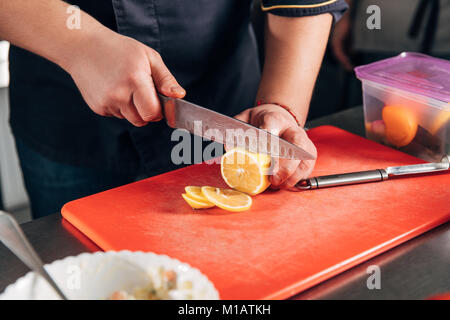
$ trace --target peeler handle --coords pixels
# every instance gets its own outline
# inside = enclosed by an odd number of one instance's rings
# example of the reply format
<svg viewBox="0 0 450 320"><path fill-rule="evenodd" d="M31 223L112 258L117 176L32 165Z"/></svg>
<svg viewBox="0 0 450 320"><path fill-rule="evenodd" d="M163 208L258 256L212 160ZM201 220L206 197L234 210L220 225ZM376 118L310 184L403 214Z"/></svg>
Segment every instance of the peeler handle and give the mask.
<svg viewBox="0 0 450 320"><path fill-rule="evenodd" d="M296 187L302 190L314 189L330 187L348 185L362 183L383 181L388 179L388 173L383 169L378 169L374 170L330 175L315 177L304 180L299 182Z"/></svg>

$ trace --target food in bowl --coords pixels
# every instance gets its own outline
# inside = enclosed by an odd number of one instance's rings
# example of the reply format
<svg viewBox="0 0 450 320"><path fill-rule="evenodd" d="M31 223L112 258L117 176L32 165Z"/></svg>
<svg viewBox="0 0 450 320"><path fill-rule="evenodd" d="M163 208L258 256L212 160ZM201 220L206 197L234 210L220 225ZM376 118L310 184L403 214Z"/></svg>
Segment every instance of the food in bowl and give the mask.
<svg viewBox="0 0 450 320"><path fill-rule="evenodd" d="M139 289L156 289L156 294L151 298L207 300L219 300L219 295L212 282L198 270L183 262L166 256L149 252L113 251L103 252L99 251L94 253L83 253L77 256L72 256L44 265L46 269L65 294L71 300L104 300L110 298L117 292L126 292L122 298L139 299ZM44 279L34 272L30 272L9 286L0 295L0 300L50 300L61 299L54 290Z"/></svg>
<svg viewBox="0 0 450 320"><path fill-rule="evenodd" d="M193 299L194 295L192 291L193 286L191 281L180 281L175 271L161 267L156 268L152 268L148 270L148 283L142 286L135 287L130 294L125 290L119 290L112 293L108 298L108 300L172 300L176 299L191 300Z"/></svg>

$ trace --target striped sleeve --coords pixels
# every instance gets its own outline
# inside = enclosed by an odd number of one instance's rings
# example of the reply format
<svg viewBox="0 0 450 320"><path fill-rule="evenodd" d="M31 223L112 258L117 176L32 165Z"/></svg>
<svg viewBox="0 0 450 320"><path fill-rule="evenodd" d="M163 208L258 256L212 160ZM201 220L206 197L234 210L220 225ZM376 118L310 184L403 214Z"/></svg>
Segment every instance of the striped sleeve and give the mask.
<svg viewBox="0 0 450 320"><path fill-rule="evenodd" d="M310 16L325 13L331 13L333 16L335 21L338 21L345 11L347 10L348 6L345 0L261 0L261 10L264 12L282 16L295 17Z"/></svg>

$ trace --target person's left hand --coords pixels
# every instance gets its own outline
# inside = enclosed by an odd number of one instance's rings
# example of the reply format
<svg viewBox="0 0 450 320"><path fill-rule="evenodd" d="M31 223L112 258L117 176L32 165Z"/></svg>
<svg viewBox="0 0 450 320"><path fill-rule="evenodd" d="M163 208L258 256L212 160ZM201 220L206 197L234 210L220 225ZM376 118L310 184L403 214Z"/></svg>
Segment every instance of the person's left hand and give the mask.
<svg viewBox="0 0 450 320"><path fill-rule="evenodd" d="M317 151L314 145L307 135L304 129L298 125L295 119L288 111L277 105L270 104L266 104L248 109L234 117L276 135L302 148L311 154L317 157ZM273 187L287 189L292 187L299 181L307 178L311 173L315 164L315 160L289 160L280 158L278 165L270 178Z"/></svg>

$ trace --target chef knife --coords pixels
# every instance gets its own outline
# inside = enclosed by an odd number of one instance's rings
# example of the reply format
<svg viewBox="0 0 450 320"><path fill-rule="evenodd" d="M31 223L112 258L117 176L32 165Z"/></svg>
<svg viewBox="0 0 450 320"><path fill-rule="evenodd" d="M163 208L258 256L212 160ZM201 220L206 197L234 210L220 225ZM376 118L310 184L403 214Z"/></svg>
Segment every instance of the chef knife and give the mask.
<svg viewBox="0 0 450 320"><path fill-rule="evenodd" d="M301 148L275 135L246 123L219 113L199 106L181 99L167 97L158 93L161 102L163 113L168 125L172 128L185 129L191 133L228 146L238 146L255 153L261 153L268 154L273 157L280 158L307 160L312 160L316 157Z"/></svg>
<svg viewBox="0 0 450 320"><path fill-rule="evenodd" d="M362 183L383 181L387 180L391 177L409 175L423 174L449 170L450 166L450 156L443 156L442 162L432 163L428 163L402 166L388 167L384 169L377 169L373 170L347 173L315 177L300 181L296 186L299 190L305 190L322 188L348 185Z"/></svg>

